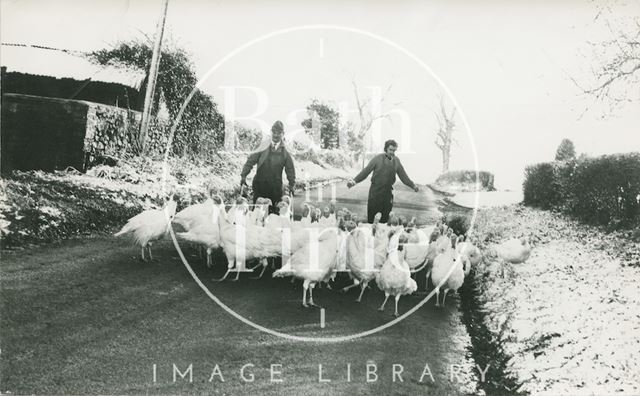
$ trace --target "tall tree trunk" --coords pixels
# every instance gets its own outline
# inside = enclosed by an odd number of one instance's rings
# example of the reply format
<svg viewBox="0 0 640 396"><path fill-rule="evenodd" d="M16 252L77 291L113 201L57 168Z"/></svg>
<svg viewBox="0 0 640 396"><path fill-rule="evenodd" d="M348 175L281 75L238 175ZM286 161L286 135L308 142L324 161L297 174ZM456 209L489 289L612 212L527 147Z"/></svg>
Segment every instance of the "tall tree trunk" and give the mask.
<svg viewBox="0 0 640 396"><path fill-rule="evenodd" d="M450 156L450 145L447 145L442 151L442 167L443 165L442 173L444 173L448 172L449 168Z"/></svg>
<svg viewBox="0 0 640 396"><path fill-rule="evenodd" d="M437 131L435 144L442 151L442 173L445 173L449 171L449 167L451 152L451 145L453 141L453 133L455 129L455 123L454 119L456 110L455 106L450 114L448 114L445 108L444 100L441 96L440 100L441 114L442 115L436 114L436 118L438 121L439 127Z"/></svg>

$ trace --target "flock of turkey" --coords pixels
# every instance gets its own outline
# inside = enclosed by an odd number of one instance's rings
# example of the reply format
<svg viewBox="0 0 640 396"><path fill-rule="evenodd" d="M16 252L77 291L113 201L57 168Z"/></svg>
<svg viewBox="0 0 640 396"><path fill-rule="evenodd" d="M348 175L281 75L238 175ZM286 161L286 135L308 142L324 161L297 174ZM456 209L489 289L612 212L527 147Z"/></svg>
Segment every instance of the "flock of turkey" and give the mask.
<svg viewBox="0 0 640 396"><path fill-rule="evenodd" d="M212 252L221 248L227 259L227 269L220 282L234 272L237 281L247 262L257 262L250 270L261 271L257 278L261 278L267 267L276 265L275 258L281 258L282 266L273 272L273 277L291 277L303 280L303 306L314 305L313 292L315 285L333 280L338 272L346 272L354 282L343 291L359 286L361 290L356 302L360 302L367 285L373 281L386 296L379 310L383 310L389 296L396 298L394 315L398 317L398 302L400 297L418 291L414 275L426 267L426 286L431 281L435 288L436 306L440 306L440 289L444 290L443 305L448 292L458 291L470 271L483 258L480 249L462 235L457 235L444 223L420 228L416 227L416 217L408 221L391 213L387 223L381 223L379 212L372 224L358 222L357 216L346 209L336 210L333 202L323 210L305 202L302 219L293 221L291 197L285 195L277 206L277 214L269 213L270 199L258 198L252 210L246 199L240 196L232 205L226 205L220 196L215 196L202 203L189 206L176 214L176 201L170 200L162 210L147 210L131 218L115 236L127 234L140 246L143 261L147 250L149 258L153 259L151 248L153 242L165 236L173 229L178 239L198 245L206 250L208 267L213 267ZM505 263L522 263L530 256L531 248L526 238L514 238L497 245L494 250Z"/></svg>

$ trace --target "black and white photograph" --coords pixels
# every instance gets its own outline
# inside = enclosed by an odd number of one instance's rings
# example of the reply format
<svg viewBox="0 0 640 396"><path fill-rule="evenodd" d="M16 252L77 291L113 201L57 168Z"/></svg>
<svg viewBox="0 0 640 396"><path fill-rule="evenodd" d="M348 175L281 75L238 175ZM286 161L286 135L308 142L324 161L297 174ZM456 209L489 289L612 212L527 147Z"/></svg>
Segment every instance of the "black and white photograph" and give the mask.
<svg viewBox="0 0 640 396"><path fill-rule="evenodd" d="M0 52L0 395L640 395L640 0L335 1L181 0L0 0Z"/></svg>

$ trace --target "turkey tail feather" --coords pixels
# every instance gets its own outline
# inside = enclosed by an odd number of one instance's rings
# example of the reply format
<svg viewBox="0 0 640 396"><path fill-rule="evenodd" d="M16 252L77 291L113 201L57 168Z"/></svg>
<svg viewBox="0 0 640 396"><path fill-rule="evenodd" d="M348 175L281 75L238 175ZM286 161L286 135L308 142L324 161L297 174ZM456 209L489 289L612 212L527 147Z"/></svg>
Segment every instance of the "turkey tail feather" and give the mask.
<svg viewBox="0 0 640 396"><path fill-rule="evenodd" d="M115 237L122 235L130 231L130 230L128 226L129 225L125 225L120 231L114 234Z"/></svg>

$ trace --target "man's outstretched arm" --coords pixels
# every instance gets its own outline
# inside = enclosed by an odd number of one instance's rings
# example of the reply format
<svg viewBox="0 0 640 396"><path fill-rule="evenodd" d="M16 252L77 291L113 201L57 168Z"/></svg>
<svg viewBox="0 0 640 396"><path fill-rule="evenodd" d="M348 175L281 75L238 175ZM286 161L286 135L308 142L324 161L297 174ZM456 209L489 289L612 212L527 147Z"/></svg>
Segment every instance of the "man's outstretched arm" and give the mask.
<svg viewBox="0 0 640 396"><path fill-rule="evenodd" d="M404 184L413 189L417 192L419 190L415 183L410 179L399 160L398 161L397 173L400 179Z"/></svg>
<svg viewBox="0 0 640 396"><path fill-rule="evenodd" d="M366 179L370 173L374 170L379 159L379 156L375 156L377 157L372 158L364 169L355 176L353 180L356 184Z"/></svg>

